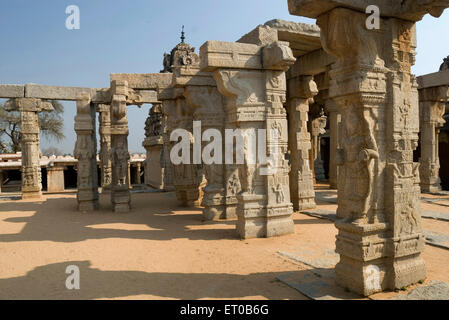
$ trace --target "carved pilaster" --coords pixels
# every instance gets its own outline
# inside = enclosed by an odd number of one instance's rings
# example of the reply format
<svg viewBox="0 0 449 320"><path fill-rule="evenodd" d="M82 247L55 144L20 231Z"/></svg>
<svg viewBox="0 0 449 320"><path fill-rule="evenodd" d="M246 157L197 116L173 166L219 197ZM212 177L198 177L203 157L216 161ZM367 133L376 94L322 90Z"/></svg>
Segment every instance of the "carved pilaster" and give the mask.
<svg viewBox="0 0 449 320"><path fill-rule="evenodd" d="M74 157L78 160L77 179L77 189L78 211L90 211L98 209L98 179L97 172L96 151L95 109L92 103L89 94L82 94L77 101L77 114L75 117L75 131L77 134L77 139L74 151Z"/></svg>
<svg viewBox="0 0 449 320"><path fill-rule="evenodd" d="M419 90L420 125L421 152L420 165L421 192L437 192L441 190L439 171L440 165L438 145L439 141L438 137L440 129L446 123L443 118L445 111L445 106L449 98L449 90L447 84L446 86L426 88Z"/></svg>
<svg viewBox="0 0 449 320"><path fill-rule="evenodd" d="M304 77L293 78L288 80L288 109L289 131L289 144L291 169L290 174L290 192L294 210L298 211L316 207L313 180L313 174L310 166L309 157L309 153L311 149L311 136L308 130L308 118L309 104L313 102L313 98L318 92L316 84L311 76L302 76Z"/></svg>
<svg viewBox="0 0 449 320"><path fill-rule="evenodd" d="M39 134L38 112L45 111L52 111L53 109L51 103L43 101L39 99L27 98L20 98L8 101L5 105L5 110L10 111L16 110L20 112L21 126L21 139L22 161L21 173L22 175L22 199L38 199L42 197L41 169L40 165Z"/></svg>

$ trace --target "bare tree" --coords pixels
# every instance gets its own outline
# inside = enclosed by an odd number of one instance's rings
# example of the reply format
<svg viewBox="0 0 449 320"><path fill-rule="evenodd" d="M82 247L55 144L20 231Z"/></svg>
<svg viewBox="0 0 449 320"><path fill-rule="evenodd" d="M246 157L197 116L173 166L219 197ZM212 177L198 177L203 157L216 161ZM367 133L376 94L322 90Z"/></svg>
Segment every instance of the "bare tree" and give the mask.
<svg viewBox="0 0 449 320"><path fill-rule="evenodd" d="M21 151L20 115L20 111L6 111L3 104L0 104L0 153L15 153ZM42 112L38 114L39 126L41 132L45 138L60 141L65 138L63 131L64 124L62 114L63 116L64 109L63 105L58 101L52 100L51 102L55 111L49 112Z"/></svg>

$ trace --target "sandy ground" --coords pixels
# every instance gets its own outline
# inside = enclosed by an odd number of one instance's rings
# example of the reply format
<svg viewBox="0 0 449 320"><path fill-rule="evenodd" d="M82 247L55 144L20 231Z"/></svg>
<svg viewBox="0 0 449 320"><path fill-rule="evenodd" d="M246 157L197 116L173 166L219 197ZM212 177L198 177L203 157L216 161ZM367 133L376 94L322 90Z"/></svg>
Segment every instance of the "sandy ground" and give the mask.
<svg viewBox="0 0 449 320"><path fill-rule="evenodd" d="M233 221L213 222L202 222L201 209L185 209L178 207L174 193L137 193L132 195L132 212L127 214L117 214L110 212L109 194L100 197L101 210L94 213L80 213L76 211L76 199L75 194L47 195L44 202L0 201L0 299L216 299L307 299L304 295L277 280L276 276L284 272L295 272L299 278L312 267L281 256L277 251L294 252L302 248L321 250L333 250L337 231L332 222L294 213L295 234L277 238L241 240L236 235ZM449 250L427 246L424 255L428 269L428 279L449 282ZM65 283L67 276L66 267L70 265L77 265L80 270L80 290L66 290ZM423 219L424 228L449 234L449 223ZM322 202L318 208L334 210L337 206ZM378 294L375 298L385 298L397 293ZM425 204L432 210L441 210L441 206Z"/></svg>

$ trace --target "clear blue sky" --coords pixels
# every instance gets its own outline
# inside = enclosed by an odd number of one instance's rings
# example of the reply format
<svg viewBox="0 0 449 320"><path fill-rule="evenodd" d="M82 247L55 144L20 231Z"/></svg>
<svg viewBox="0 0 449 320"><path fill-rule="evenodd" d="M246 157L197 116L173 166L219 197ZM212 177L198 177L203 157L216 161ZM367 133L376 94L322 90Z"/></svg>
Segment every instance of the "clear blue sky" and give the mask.
<svg viewBox="0 0 449 320"><path fill-rule="evenodd" d="M0 84L16 84L35 83L53 85L97 87L108 87L110 73L151 73L160 71L164 51L169 52L179 41L181 25L185 24L187 41L198 49L206 40L234 41L258 25L275 18L314 24L314 20L288 15L287 0L137 0L128 1L107 0L0 0L0 37L2 45L0 51ZM437 71L443 57L449 55L449 13L445 12L439 20L428 16L418 24L418 56L414 72L418 75ZM144 152L141 143L144 137L144 123L150 105L146 105L139 109L134 106L127 108L130 125L129 147L132 152ZM42 150L50 145L56 145L64 152L72 153L76 136L73 130L73 119L75 115L75 102L64 103L66 110L64 115L66 140L58 144L53 141L41 141ZM81 29L68 31L65 27L66 14L65 10L68 5L79 5L81 16Z"/></svg>

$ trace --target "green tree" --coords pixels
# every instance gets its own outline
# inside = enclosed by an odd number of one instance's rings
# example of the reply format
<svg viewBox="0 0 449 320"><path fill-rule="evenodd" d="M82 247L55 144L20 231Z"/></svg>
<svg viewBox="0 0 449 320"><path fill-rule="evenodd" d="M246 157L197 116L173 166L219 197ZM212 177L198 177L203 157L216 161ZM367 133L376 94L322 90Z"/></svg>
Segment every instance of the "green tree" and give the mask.
<svg viewBox="0 0 449 320"><path fill-rule="evenodd" d="M3 104L0 103L0 153L15 153L21 151L20 115L20 111L6 111ZM40 131L45 138L60 141L65 138L63 131L64 125L63 118L64 106L58 101L53 100L49 101L53 106L54 110L51 112L40 112L38 115Z"/></svg>

